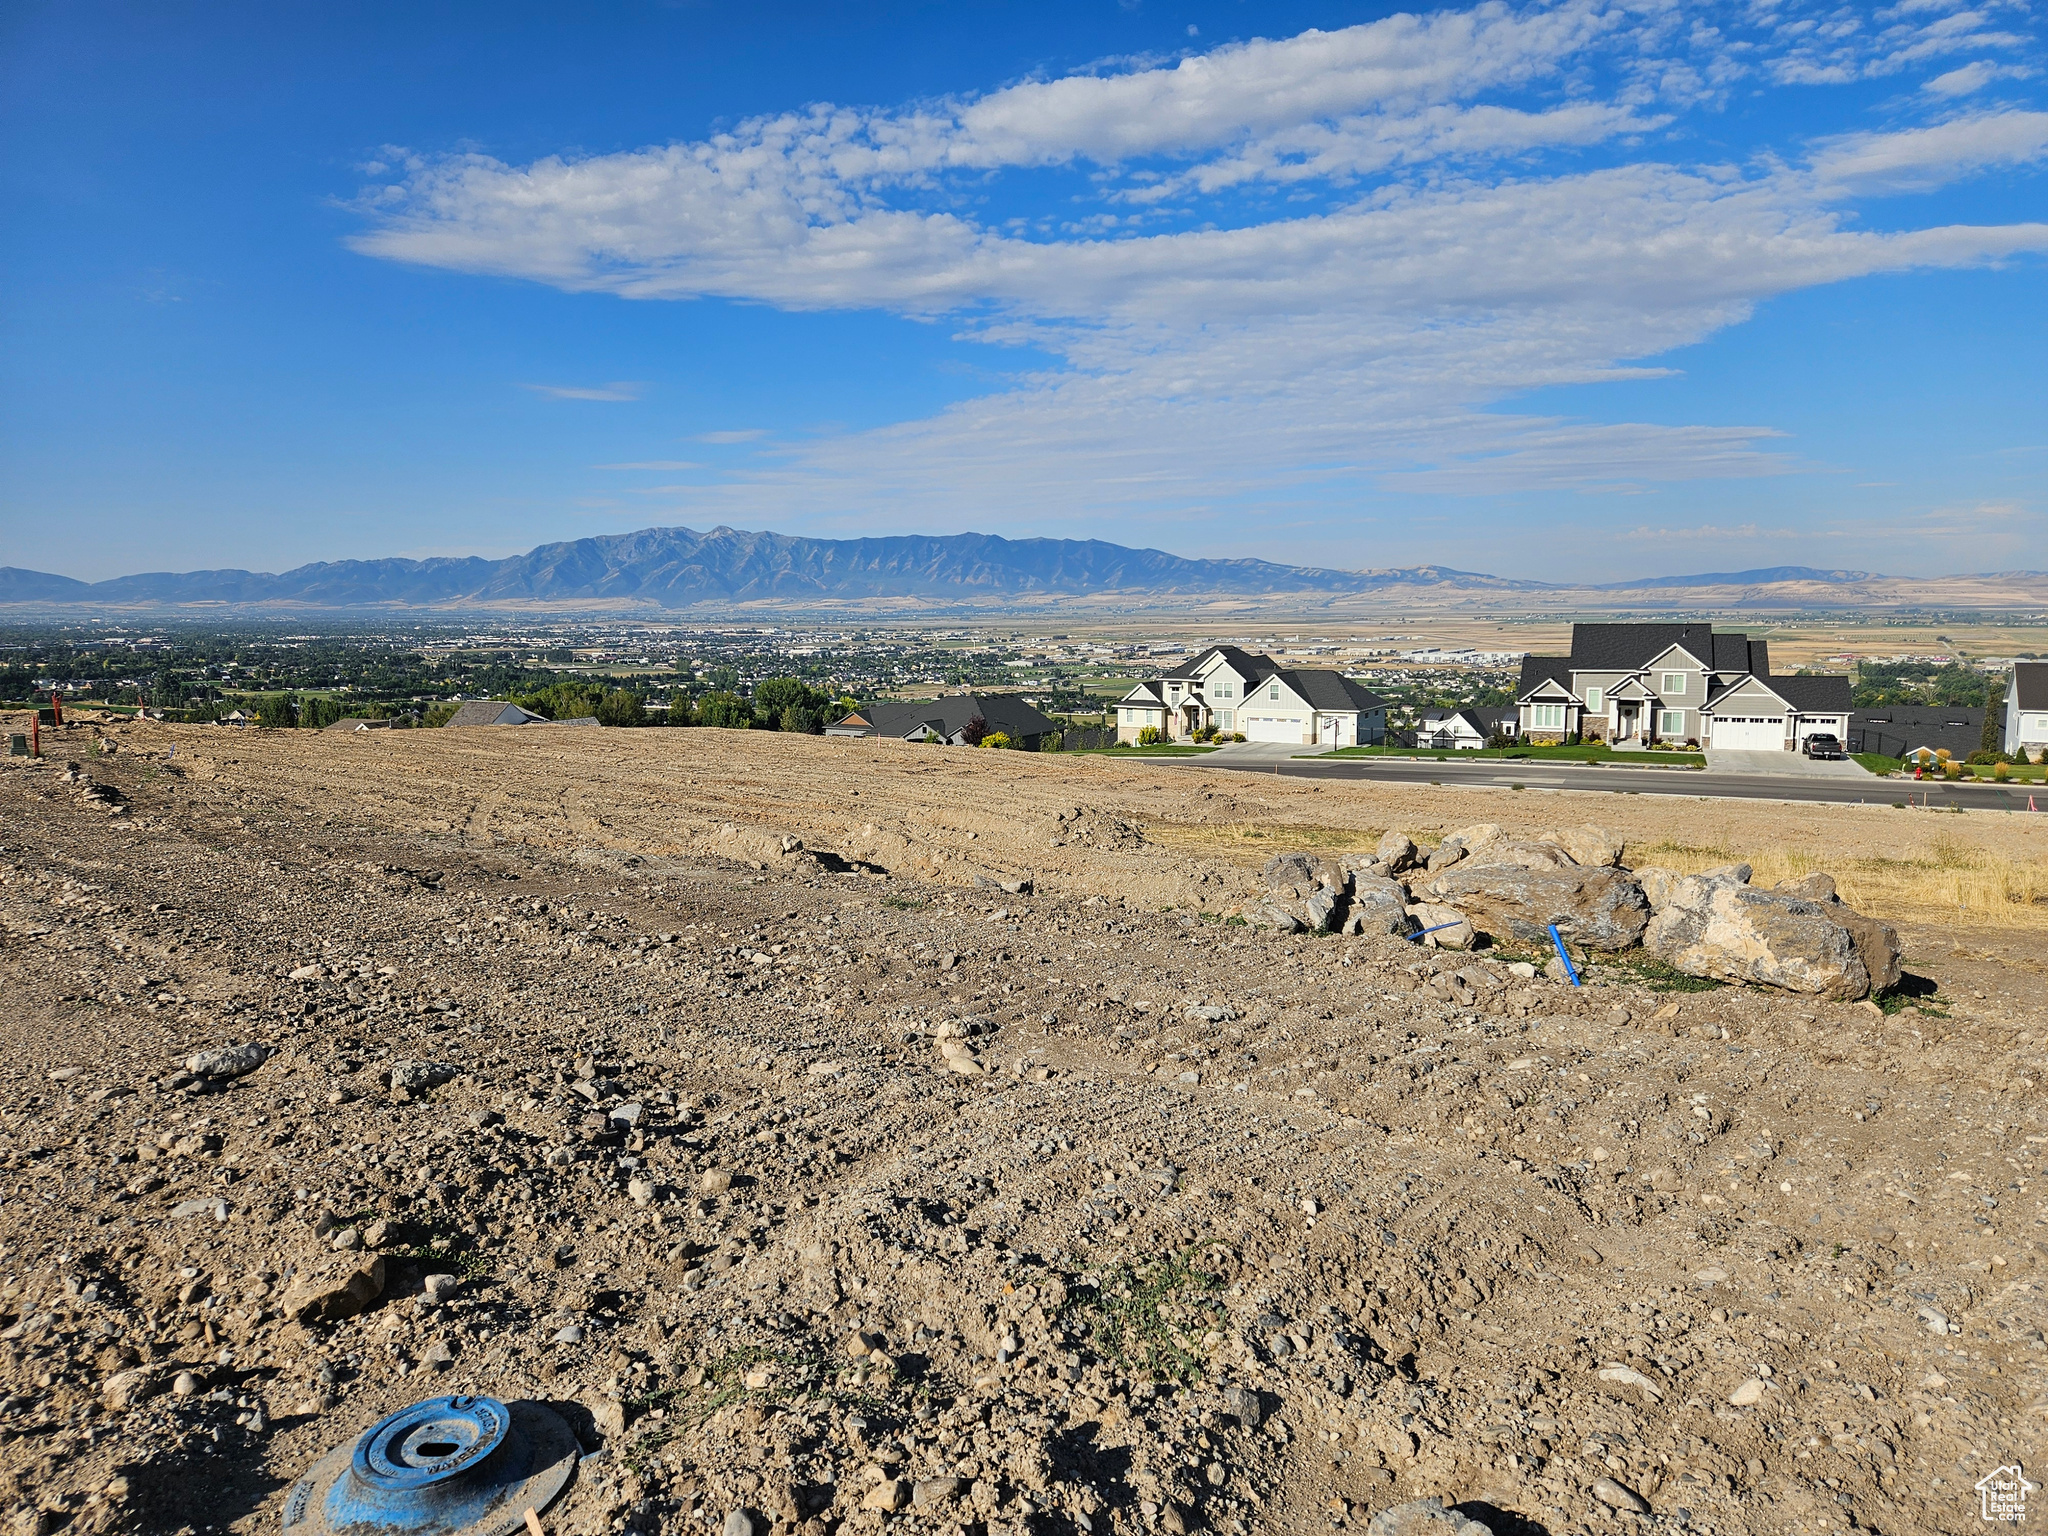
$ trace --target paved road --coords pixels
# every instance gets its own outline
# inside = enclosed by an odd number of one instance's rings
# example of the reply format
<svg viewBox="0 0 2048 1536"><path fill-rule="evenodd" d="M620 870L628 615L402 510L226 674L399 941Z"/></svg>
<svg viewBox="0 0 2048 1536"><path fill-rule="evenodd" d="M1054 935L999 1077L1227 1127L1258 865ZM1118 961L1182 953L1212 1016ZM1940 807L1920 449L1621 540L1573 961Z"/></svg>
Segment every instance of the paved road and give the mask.
<svg viewBox="0 0 2048 1536"><path fill-rule="evenodd" d="M1298 750L1245 745L1195 757L1142 759L1148 767L1195 766L1301 778L1432 784L1448 787L1524 788L1808 803L1889 805L1907 801L1932 807L2027 812L2030 800L2048 814L2048 790L2025 787L1884 780L1865 774L1860 780L1785 777L1627 766L1591 766L1531 761L1442 762L1393 757L1338 759L1292 757Z"/></svg>

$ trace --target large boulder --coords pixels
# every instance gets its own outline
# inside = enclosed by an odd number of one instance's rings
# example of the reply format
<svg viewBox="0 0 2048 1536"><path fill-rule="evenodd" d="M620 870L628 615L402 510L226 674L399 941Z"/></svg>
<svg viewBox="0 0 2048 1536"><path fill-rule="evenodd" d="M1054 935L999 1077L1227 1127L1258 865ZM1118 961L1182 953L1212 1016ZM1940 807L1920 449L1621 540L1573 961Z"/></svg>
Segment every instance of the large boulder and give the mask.
<svg viewBox="0 0 2048 1536"><path fill-rule="evenodd" d="M1342 869L1317 855L1301 852L1292 852L1274 856L1261 870L1269 895L1280 898L1308 899L1319 892L1333 896L1342 894L1346 886L1346 875Z"/></svg>
<svg viewBox="0 0 2048 1536"><path fill-rule="evenodd" d="M1823 906L1831 919L1847 929L1870 979L1871 992L1881 992L1897 986L1902 978L1902 944L1893 926L1849 908L1839 897L1833 877L1817 872L1796 881L1781 882L1775 889L1780 893L1811 900Z"/></svg>
<svg viewBox="0 0 2048 1536"><path fill-rule="evenodd" d="M339 1252L322 1254L307 1263L293 1279L280 1305L287 1319L304 1324L327 1323L353 1317L368 1309L382 1294L385 1281L385 1259L379 1254Z"/></svg>
<svg viewBox="0 0 2048 1536"><path fill-rule="evenodd" d="M1623 839L1611 830L1591 824L1543 834L1541 841L1554 843L1565 851L1575 863L1584 866L1614 866L1620 863L1624 850Z"/></svg>
<svg viewBox="0 0 2048 1536"><path fill-rule="evenodd" d="M1474 862L1454 867L1417 888L1418 897L1465 912L1481 930L1537 945L1548 945L1551 924L1574 943L1597 951L1614 952L1632 947L1641 939L1650 911L1639 886L1624 872L1608 867L1525 868L1510 864Z"/></svg>
<svg viewBox="0 0 2048 1536"><path fill-rule="evenodd" d="M1644 934L1645 948L1676 970L1704 978L1771 986L1795 993L1848 1001L1868 994L1872 980L1851 931L1823 903L1785 892L1760 890L1747 884L1747 868L1737 866L1671 881L1665 893L1665 904L1652 918Z"/></svg>
<svg viewBox="0 0 2048 1536"><path fill-rule="evenodd" d="M1417 848L1412 839L1400 831L1390 830L1382 835L1376 849L1376 861L1384 866L1389 874L1398 873L1414 866L1417 862Z"/></svg>
<svg viewBox="0 0 2048 1536"><path fill-rule="evenodd" d="M1566 850L1554 843L1541 840L1498 839L1468 853L1461 863L1464 868L1510 866L1531 869L1548 869L1572 867L1576 862Z"/></svg>
<svg viewBox="0 0 2048 1536"><path fill-rule="evenodd" d="M1415 924L1406 912L1407 894L1398 883L1390 879L1357 872L1352 876L1352 892L1345 913L1342 931L1346 934L1379 934L1405 935L1415 930Z"/></svg>
<svg viewBox="0 0 2048 1536"><path fill-rule="evenodd" d="M1470 948L1476 940L1475 928L1467 915L1454 909L1424 902L1409 906L1407 914L1421 935L1420 942L1426 946L1462 950Z"/></svg>

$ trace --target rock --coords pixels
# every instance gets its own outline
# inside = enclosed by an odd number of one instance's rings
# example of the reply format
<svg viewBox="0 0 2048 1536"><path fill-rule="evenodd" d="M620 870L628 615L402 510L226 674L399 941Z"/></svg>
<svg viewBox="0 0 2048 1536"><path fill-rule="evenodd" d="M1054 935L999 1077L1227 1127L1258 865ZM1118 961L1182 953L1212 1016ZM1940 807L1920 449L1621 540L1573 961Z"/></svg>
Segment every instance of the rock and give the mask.
<svg viewBox="0 0 2048 1536"><path fill-rule="evenodd" d="M956 1501L966 1492L968 1484L966 1479L955 1476L939 1476L918 1481L912 1488L912 1503L919 1506L939 1506Z"/></svg>
<svg viewBox="0 0 2048 1536"><path fill-rule="evenodd" d="M644 1207L653 1202L657 1194L657 1187L652 1181L645 1178L635 1178L630 1181L627 1187L628 1195L635 1205Z"/></svg>
<svg viewBox="0 0 2048 1536"><path fill-rule="evenodd" d="M174 1219L184 1219L200 1216L211 1216L218 1221L226 1221L231 1211L227 1202L216 1198L203 1197L182 1201L170 1210L169 1215Z"/></svg>
<svg viewBox="0 0 2048 1536"><path fill-rule="evenodd" d="M1584 824L1577 827L1544 834L1544 840L1556 842L1578 865L1590 867L1619 865L1624 852L1624 842L1618 834L1593 824Z"/></svg>
<svg viewBox="0 0 2048 1536"><path fill-rule="evenodd" d="M1472 864L1459 866L1429 881L1421 892L1431 902L1456 908L1485 931L1531 944L1549 945L1548 926L1556 924L1569 941L1593 950L1615 952L1632 947L1640 940L1651 915L1640 888L1626 873L1608 867L1532 869L1509 865Z"/></svg>
<svg viewBox="0 0 2048 1536"><path fill-rule="evenodd" d="M380 1255L335 1255L312 1261L294 1279L280 1304L286 1318L305 1324L333 1322L362 1313L381 1296L385 1280L385 1259Z"/></svg>
<svg viewBox="0 0 2048 1536"><path fill-rule="evenodd" d="M1321 933L1331 931L1337 910L1337 896L1325 890L1319 890L1306 898L1303 904L1303 917L1305 925L1310 932Z"/></svg>
<svg viewBox="0 0 2048 1536"><path fill-rule="evenodd" d="M374 1250L385 1246L390 1236L390 1225L388 1221L380 1219L368 1224L362 1231L363 1245Z"/></svg>
<svg viewBox="0 0 2048 1536"><path fill-rule="evenodd" d="M1632 1368L1620 1365L1611 1365L1596 1372L1597 1380L1640 1390L1647 1402L1660 1401L1663 1395L1662 1391L1651 1378Z"/></svg>
<svg viewBox="0 0 2048 1536"><path fill-rule="evenodd" d="M1414 866L1417 861L1417 849L1412 839L1401 832L1390 830L1382 835L1376 847L1375 854L1376 861L1383 865L1389 874L1400 872Z"/></svg>
<svg viewBox="0 0 2048 1536"><path fill-rule="evenodd" d="M1671 889L1674 883L1685 878L1676 871L1658 866L1646 866L1633 871L1653 914L1663 909L1669 902Z"/></svg>
<svg viewBox="0 0 2048 1536"><path fill-rule="evenodd" d="M1650 1505L1631 1489L1609 1477L1603 1476L1595 1480L1590 1489L1592 1496L1601 1503L1613 1508L1632 1513L1648 1513Z"/></svg>
<svg viewBox="0 0 2048 1536"><path fill-rule="evenodd" d="M1235 1017L1231 1010L1220 1005L1210 1004L1191 1004L1184 1011L1184 1017L1193 1020L1219 1023L1227 1021Z"/></svg>
<svg viewBox="0 0 2048 1536"><path fill-rule="evenodd" d="M1871 980L1852 935L1821 903L1781 893L1759 890L1737 880L1699 876L1680 879L1670 886L1665 907L1651 920L1644 934L1644 947L1673 968L1694 976L1777 987L1786 991L1847 1001L1867 995Z"/></svg>
<svg viewBox="0 0 2048 1536"><path fill-rule="evenodd" d="M1273 900L1262 900L1247 904L1241 915L1250 927L1270 929L1283 933L1302 932L1307 926L1303 918L1284 904Z"/></svg>
<svg viewBox="0 0 2048 1536"><path fill-rule="evenodd" d="M752 1511L742 1508L736 1508L728 1511L722 1525L721 1536L760 1536L763 1527Z"/></svg>
<svg viewBox="0 0 2048 1536"><path fill-rule="evenodd" d="M427 1368L438 1371L448 1369L454 1362L455 1356L450 1346L444 1341L437 1341L424 1352L420 1362Z"/></svg>
<svg viewBox="0 0 2048 1536"><path fill-rule="evenodd" d="M700 1191L708 1196L725 1193L731 1189L734 1177L731 1171L720 1169L709 1169L700 1176L699 1183Z"/></svg>
<svg viewBox="0 0 2048 1536"><path fill-rule="evenodd" d="M362 1233L354 1226L342 1228L335 1232L331 1240L331 1246L338 1251L351 1252L361 1249L364 1245Z"/></svg>
<svg viewBox="0 0 2048 1536"><path fill-rule="evenodd" d="M202 1389L202 1382L192 1371L180 1371L171 1384L171 1390L174 1395L180 1397L191 1397L197 1395Z"/></svg>
<svg viewBox="0 0 2048 1536"><path fill-rule="evenodd" d="M1742 1407L1754 1406L1762 1401L1770 1389L1768 1383L1758 1378L1751 1378L1738 1385L1729 1395L1728 1400L1731 1405Z"/></svg>
<svg viewBox="0 0 2048 1536"><path fill-rule="evenodd" d="M435 1273L424 1276L423 1293L429 1302L439 1304L456 1294L460 1287L459 1276L447 1273Z"/></svg>
<svg viewBox="0 0 2048 1536"><path fill-rule="evenodd" d="M1374 1515L1365 1527L1365 1536L1494 1536L1490 1527L1443 1505L1440 1498L1430 1497L1387 1507Z"/></svg>
<svg viewBox="0 0 2048 1536"><path fill-rule="evenodd" d="M604 1391L590 1391L579 1397L576 1401L590 1412L593 1426L599 1435L608 1441L624 1435L628 1422L627 1410L620 1398Z"/></svg>
<svg viewBox="0 0 2048 1536"><path fill-rule="evenodd" d="M1289 896L1306 899L1320 892L1334 897L1344 892L1346 879L1343 871L1316 855L1300 852L1292 852L1274 856L1263 867L1261 873L1269 892L1277 896Z"/></svg>
<svg viewBox="0 0 2048 1536"><path fill-rule="evenodd" d="M1463 868L1504 866L1531 869L1551 869L1576 867L1576 863L1565 850L1553 843L1539 840L1497 839L1468 854L1461 864Z"/></svg>
<svg viewBox="0 0 2048 1536"><path fill-rule="evenodd" d="M581 1325L569 1324L557 1330L551 1337L551 1343L573 1345L582 1343L585 1336Z"/></svg>
<svg viewBox="0 0 2048 1536"><path fill-rule="evenodd" d="M893 1512L902 1509L910 1502L911 1492L909 1485L901 1480L885 1478L868 1491L861 1501L861 1509L869 1511Z"/></svg>
<svg viewBox="0 0 2048 1536"><path fill-rule="evenodd" d="M1821 872L1813 872L1798 879L1780 882L1774 889L1780 893L1818 902L1830 902L1837 899L1837 888L1833 877Z"/></svg>
<svg viewBox="0 0 2048 1536"><path fill-rule="evenodd" d="M390 1085L393 1092L420 1092L450 1081L458 1074L458 1068L446 1064L402 1059L393 1063L390 1072Z"/></svg>
<svg viewBox="0 0 2048 1536"><path fill-rule="evenodd" d="M1831 919L1848 931L1870 980L1870 990L1878 993L1897 986L1902 976L1902 947L1896 930L1890 925L1855 911L1840 900L1833 877L1816 871L1796 881L1782 882L1773 889L1779 894L1810 901L1820 905Z"/></svg>
<svg viewBox="0 0 2048 1536"><path fill-rule="evenodd" d="M629 1131L637 1125L644 1113L643 1106L635 1101L613 1107L606 1117L613 1127Z"/></svg>
<svg viewBox="0 0 2048 1536"><path fill-rule="evenodd" d="M101 1388L102 1399L110 1411L123 1412L143 1401L162 1389L162 1372L149 1367L137 1367L118 1372L108 1378Z"/></svg>
<svg viewBox="0 0 2048 1536"><path fill-rule="evenodd" d="M1476 940L1476 930L1465 914L1453 908L1424 903L1410 906L1406 913L1415 926L1409 931L1422 933L1421 943L1429 947L1462 950L1469 948Z"/></svg>
<svg viewBox="0 0 2048 1536"><path fill-rule="evenodd" d="M1232 1385L1224 1388L1220 1394L1222 1411L1239 1420L1245 1427L1255 1429L1263 1423L1265 1418L1264 1405L1257 1391L1240 1385Z"/></svg>
<svg viewBox="0 0 2048 1536"><path fill-rule="evenodd" d="M270 1047L253 1042L221 1046L196 1053L187 1059L185 1068L196 1076L212 1079L229 1079L241 1077L258 1069L273 1053Z"/></svg>
<svg viewBox="0 0 2048 1536"><path fill-rule="evenodd" d="M1402 936L1414 930L1415 925L1407 912L1407 894L1398 883L1386 877L1357 873L1352 876L1352 890L1347 907L1342 931L1347 935L1384 933Z"/></svg>

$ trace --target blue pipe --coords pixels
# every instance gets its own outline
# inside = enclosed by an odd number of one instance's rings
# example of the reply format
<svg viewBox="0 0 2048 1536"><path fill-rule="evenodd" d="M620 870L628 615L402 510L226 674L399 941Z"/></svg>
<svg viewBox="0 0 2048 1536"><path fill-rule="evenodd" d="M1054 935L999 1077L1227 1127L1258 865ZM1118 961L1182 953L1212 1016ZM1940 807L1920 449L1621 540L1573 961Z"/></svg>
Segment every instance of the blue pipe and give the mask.
<svg viewBox="0 0 2048 1536"><path fill-rule="evenodd" d="M1553 941L1558 956L1565 967L1572 986L1578 989L1582 984L1578 974L1570 959L1559 933L1558 926L1554 923L1548 926L1548 932Z"/></svg>
<svg viewBox="0 0 2048 1536"><path fill-rule="evenodd" d="M1427 934L1461 926L1465 920L1461 918L1458 922L1436 925L1404 936L1409 942L1419 942L1420 938Z"/></svg>

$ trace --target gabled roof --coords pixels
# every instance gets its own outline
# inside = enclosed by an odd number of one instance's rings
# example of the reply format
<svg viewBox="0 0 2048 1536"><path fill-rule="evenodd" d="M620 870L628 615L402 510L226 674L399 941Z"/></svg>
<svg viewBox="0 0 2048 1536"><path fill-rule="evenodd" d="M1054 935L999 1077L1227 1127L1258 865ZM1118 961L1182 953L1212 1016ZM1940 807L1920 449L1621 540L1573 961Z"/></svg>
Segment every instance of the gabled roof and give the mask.
<svg viewBox="0 0 2048 1536"><path fill-rule="evenodd" d="M1370 711L1383 708L1386 701L1361 685L1333 670L1316 669L1279 671L1271 675L1277 676L1314 709L1326 712Z"/></svg>
<svg viewBox="0 0 2048 1536"><path fill-rule="evenodd" d="M1163 695L1157 683L1153 682L1141 682L1118 701L1120 706L1133 704L1163 707L1164 703Z"/></svg>
<svg viewBox="0 0 2048 1536"><path fill-rule="evenodd" d="M1467 709L1433 710L1421 715L1417 727L1418 732L1442 729L1460 721L1475 734L1484 737L1490 734L1491 727L1489 723L1481 720L1474 711Z"/></svg>
<svg viewBox="0 0 2048 1536"><path fill-rule="evenodd" d="M1846 717L1851 709L1851 684L1846 676L1788 676L1760 678L1792 706L1803 714L1840 714Z"/></svg>
<svg viewBox="0 0 2048 1536"><path fill-rule="evenodd" d="M535 723L547 723L545 717L505 700L484 700L463 703L445 725L452 727L507 725L521 725Z"/></svg>
<svg viewBox="0 0 2048 1536"><path fill-rule="evenodd" d="M2025 711L2048 709L2048 662L2017 662L2014 666L2012 686L2017 689L2017 706Z"/></svg>
<svg viewBox="0 0 2048 1536"><path fill-rule="evenodd" d="M1673 645L1681 645L1696 658L1705 663L1712 654L1713 641L1711 625L1659 623L1582 623L1573 625L1570 665L1575 671L1626 671L1639 669Z"/></svg>
<svg viewBox="0 0 2048 1536"><path fill-rule="evenodd" d="M1631 676L1607 690L1607 698L1614 700L1643 700L1655 697L1654 692L1639 678Z"/></svg>
<svg viewBox="0 0 2048 1536"><path fill-rule="evenodd" d="M1785 680L1744 674L1716 688L1710 687L1709 697L1702 709L1706 712L1713 712L1734 695L1753 688L1769 695L1781 703L1790 706L1792 702L1778 691L1776 685Z"/></svg>
<svg viewBox="0 0 2048 1536"><path fill-rule="evenodd" d="M1000 694L963 694L918 701L881 700L857 712L872 722L871 735L905 738L922 733L925 727L948 739L960 732L978 715L990 733L1001 731L1015 738L1041 735L1060 727L1020 696ZM837 724L846 725L853 719L851 715Z"/></svg>
<svg viewBox="0 0 2048 1536"><path fill-rule="evenodd" d="M1711 654L1714 649L1714 637L1710 635L1705 636L1704 654L1683 642L1676 642L1672 645L1664 647L1644 659L1642 664L1646 669L1666 664L1675 651L1679 658L1686 659L1709 670L1713 670Z"/></svg>
<svg viewBox="0 0 2048 1536"><path fill-rule="evenodd" d="M1162 675L1164 679L1187 681L1200 677L1202 668L1213 658L1220 657L1240 676L1250 680L1257 680L1279 669L1270 658L1253 655L1236 646L1211 646L1194 657Z"/></svg>
<svg viewBox="0 0 2048 1536"><path fill-rule="evenodd" d="M1553 685L1569 695L1571 682L1572 660L1566 656L1525 655L1517 688L1517 701L1524 701L1546 685Z"/></svg>

